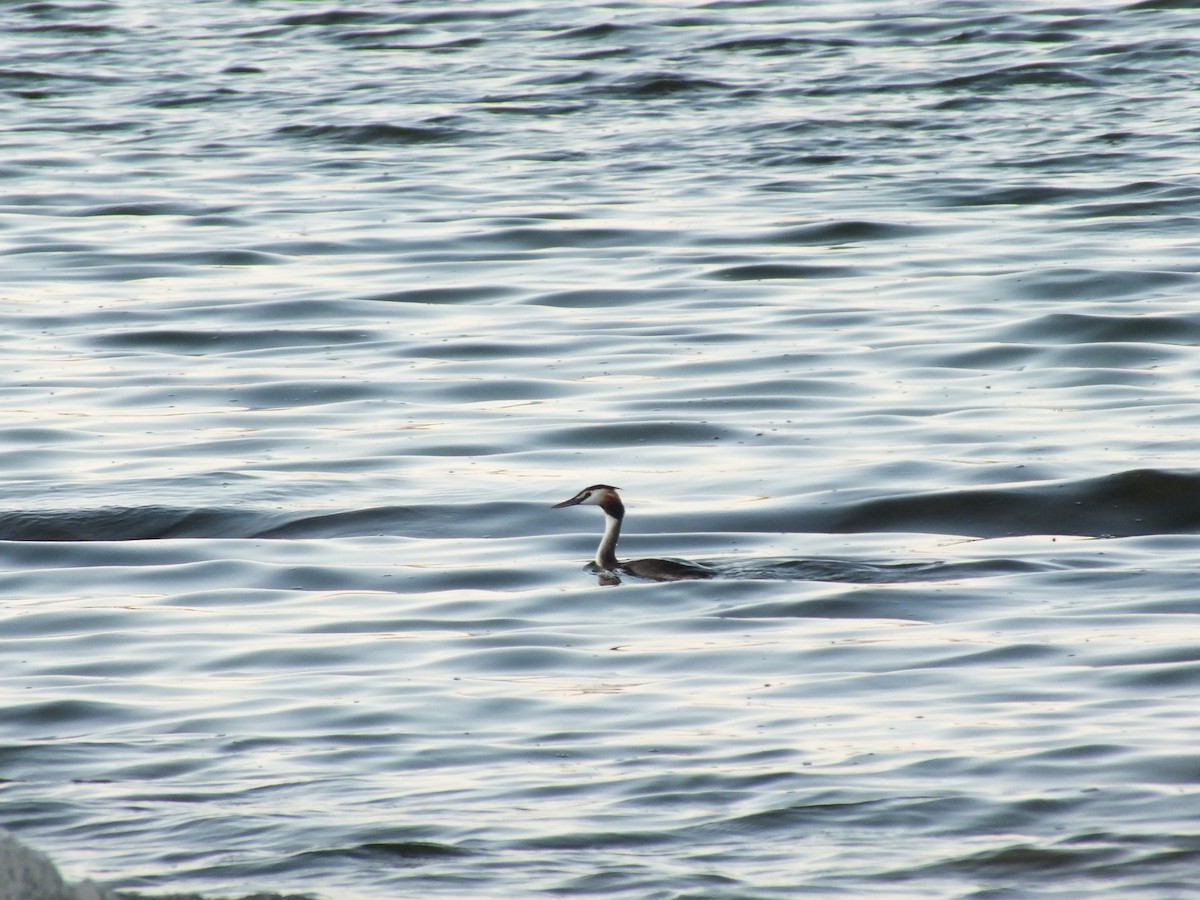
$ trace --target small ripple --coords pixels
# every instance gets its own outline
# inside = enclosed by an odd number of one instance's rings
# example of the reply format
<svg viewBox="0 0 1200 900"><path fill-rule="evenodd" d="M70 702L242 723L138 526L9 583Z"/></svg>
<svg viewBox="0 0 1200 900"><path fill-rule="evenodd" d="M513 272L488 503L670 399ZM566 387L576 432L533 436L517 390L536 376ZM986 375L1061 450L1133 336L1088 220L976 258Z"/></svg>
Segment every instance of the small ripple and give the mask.
<svg viewBox="0 0 1200 900"><path fill-rule="evenodd" d="M402 145L436 143L452 143L470 137L472 133L459 128L434 124L412 125L397 125L389 123L372 123L361 125L293 124L281 127L275 132L284 138L309 142L329 142L362 146L381 145Z"/></svg>
<svg viewBox="0 0 1200 900"><path fill-rule="evenodd" d="M186 217L217 216L226 214L232 207L220 205L204 205L188 202L176 201L140 202L98 205L88 207L75 211L73 215L82 217L129 216L133 217L148 216L177 216Z"/></svg>
<svg viewBox="0 0 1200 900"><path fill-rule="evenodd" d="M113 330L90 336L89 342L98 347L114 349L140 349L187 354L222 352L228 353L273 349L359 343L377 338L376 333L360 329L328 328L298 329L293 328L247 329L200 329L154 328L153 329Z"/></svg>
<svg viewBox="0 0 1200 900"><path fill-rule="evenodd" d="M560 225L543 226L526 226L502 228L471 235L460 236L455 243L465 248L475 247L497 249L543 250L562 248L644 247L675 243L678 237L674 232L643 229L589 227L564 227Z"/></svg>
<svg viewBox="0 0 1200 900"><path fill-rule="evenodd" d="M935 82L934 86L943 89L962 89L989 94L1012 88L1029 86L1098 88L1106 85L1108 81L1092 75L1085 75L1063 64L1047 63L1028 63L950 78Z"/></svg>
<svg viewBox="0 0 1200 900"><path fill-rule="evenodd" d="M1070 341L1080 343L1094 343L1105 342L1194 345L1200 342L1200 315L1157 315L1111 316L1077 313L1052 313L1006 326L998 332L995 339L1010 342ZM1050 278L1069 278L1071 273L1061 272L1049 273ZM1172 273L1156 273L1165 275L1171 280L1176 279ZM1085 276L1087 280L1100 276L1090 273ZM1193 279L1191 275L1179 275L1180 279ZM1145 273L1129 273L1131 279Z"/></svg>
<svg viewBox="0 0 1200 900"><path fill-rule="evenodd" d="M824 246L839 245L873 241L910 239L926 232L930 229L912 225L859 220L838 221L778 229L770 232L762 239L766 242L787 245L803 245Z"/></svg>
<svg viewBox="0 0 1200 900"><path fill-rule="evenodd" d="M718 280L735 281L751 281L785 279L803 279L848 277L859 273L859 269L850 267L812 264L808 265L781 263L752 263L743 265L729 266L707 272L706 277Z"/></svg>
<svg viewBox="0 0 1200 900"><path fill-rule="evenodd" d="M592 86L588 91L597 96L640 100L665 98L683 94L691 94L699 92L726 92L733 89L733 85L718 80L670 72L652 72L641 74L618 81Z"/></svg>

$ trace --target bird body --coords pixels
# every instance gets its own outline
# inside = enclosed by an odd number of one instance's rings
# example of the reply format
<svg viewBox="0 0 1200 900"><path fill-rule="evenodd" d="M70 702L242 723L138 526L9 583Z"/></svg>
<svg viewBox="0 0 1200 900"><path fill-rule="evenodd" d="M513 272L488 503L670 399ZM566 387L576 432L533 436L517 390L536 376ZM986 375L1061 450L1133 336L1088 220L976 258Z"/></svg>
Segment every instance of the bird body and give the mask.
<svg viewBox="0 0 1200 900"><path fill-rule="evenodd" d="M637 559L620 562L616 556L616 549L626 508L614 486L598 484L587 487L570 499L554 505L555 509L578 505L598 505L605 516L605 529L593 561L594 568L602 572L623 573L656 581L670 581L713 578L716 573L706 567L680 560L653 558Z"/></svg>

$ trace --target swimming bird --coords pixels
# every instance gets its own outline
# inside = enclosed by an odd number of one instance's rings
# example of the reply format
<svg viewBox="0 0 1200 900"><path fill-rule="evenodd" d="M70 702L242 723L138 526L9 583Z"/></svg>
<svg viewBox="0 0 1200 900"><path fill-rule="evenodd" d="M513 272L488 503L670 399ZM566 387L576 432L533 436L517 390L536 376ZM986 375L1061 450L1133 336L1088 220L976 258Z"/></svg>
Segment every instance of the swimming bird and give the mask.
<svg viewBox="0 0 1200 900"><path fill-rule="evenodd" d="M600 507L605 516L605 529L593 562L594 569L604 573L623 573L656 581L670 581L713 578L717 573L701 565L680 560L653 558L637 559L620 562L616 557L615 552L625 511L624 505L614 486L598 484L585 488L570 499L553 505L554 509L580 505L594 505Z"/></svg>

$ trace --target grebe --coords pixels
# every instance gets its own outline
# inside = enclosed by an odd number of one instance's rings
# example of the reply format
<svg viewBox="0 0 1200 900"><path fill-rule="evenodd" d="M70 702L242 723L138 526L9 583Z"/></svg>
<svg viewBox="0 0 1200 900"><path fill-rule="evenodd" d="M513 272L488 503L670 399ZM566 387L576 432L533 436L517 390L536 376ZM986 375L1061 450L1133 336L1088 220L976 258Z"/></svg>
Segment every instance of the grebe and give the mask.
<svg viewBox="0 0 1200 900"><path fill-rule="evenodd" d="M605 516L605 529L593 562L594 568L602 572L627 574L656 581L670 581L713 578L717 573L700 565L677 560L652 558L618 561L615 552L625 510L616 488L609 485L598 484L587 487L570 499L553 505L554 509L578 505L595 505L600 507Z"/></svg>

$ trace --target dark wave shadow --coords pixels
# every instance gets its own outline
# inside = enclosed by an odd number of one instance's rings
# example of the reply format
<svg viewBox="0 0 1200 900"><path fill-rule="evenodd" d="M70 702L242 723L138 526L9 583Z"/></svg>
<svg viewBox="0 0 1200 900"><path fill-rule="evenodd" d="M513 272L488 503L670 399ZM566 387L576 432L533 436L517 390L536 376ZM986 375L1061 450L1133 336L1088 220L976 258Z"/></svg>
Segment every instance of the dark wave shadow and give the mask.
<svg viewBox="0 0 1200 900"><path fill-rule="evenodd" d="M503 504L483 504L466 508L456 505L398 506L320 513L262 511L258 509L213 507L187 508L163 506L111 507L72 510L0 511L0 541L54 542L159 540L189 538L317 539L385 535L433 537L477 537L504 531L508 507Z"/></svg>
<svg viewBox="0 0 1200 900"><path fill-rule="evenodd" d="M1147 469L1129 471L1088 479L1006 487L894 496L853 503L815 519L816 530L836 532L908 531L989 537L1044 534L1101 537L1119 537L1200 531L1200 474Z"/></svg>
<svg viewBox="0 0 1200 900"><path fill-rule="evenodd" d="M279 515L251 511L215 508L178 508L164 506L110 507L95 509L0 512L0 541L51 542L160 540L178 538L205 538L252 537L256 531L268 530Z"/></svg>
<svg viewBox="0 0 1200 900"><path fill-rule="evenodd" d="M893 584L944 581L1040 571L1046 567L1015 559L998 559L962 562L925 561L896 563L884 563L844 558L759 558L735 561L705 560L704 564L714 570L718 579L810 581L857 584Z"/></svg>

